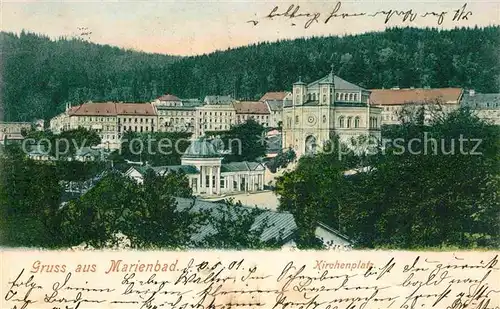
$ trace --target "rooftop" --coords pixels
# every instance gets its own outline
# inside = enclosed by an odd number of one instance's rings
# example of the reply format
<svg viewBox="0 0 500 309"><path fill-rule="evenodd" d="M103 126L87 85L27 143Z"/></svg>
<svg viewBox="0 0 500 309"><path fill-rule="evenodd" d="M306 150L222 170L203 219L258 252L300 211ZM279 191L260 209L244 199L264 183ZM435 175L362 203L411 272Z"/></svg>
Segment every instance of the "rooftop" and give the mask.
<svg viewBox="0 0 500 309"><path fill-rule="evenodd" d="M206 96L204 100L204 103L210 105L229 105L235 100L228 96L210 95L211 96Z"/></svg>
<svg viewBox="0 0 500 309"><path fill-rule="evenodd" d="M266 103L262 102L248 101L243 101L241 102L237 102L233 103L233 105L237 114L269 114L269 110Z"/></svg>
<svg viewBox="0 0 500 309"><path fill-rule="evenodd" d="M414 103L420 104L431 103L435 103L438 101L443 104L457 104L460 100L463 90L460 88L435 88L431 89L423 88L417 88L415 89L409 88L403 89L372 89L371 92L370 101L372 105L400 105Z"/></svg>
<svg viewBox="0 0 500 309"><path fill-rule="evenodd" d="M223 164L221 166L221 172L231 172L250 171L261 170L265 169L263 165L259 163L255 162L252 162L244 161L242 162L234 162Z"/></svg>
<svg viewBox="0 0 500 309"><path fill-rule="evenodd" d="M263 210L261 214L256 217L254 222L251 227L250 231L261 227L265 227L260 237L260 241L268 241L280 238L287 239L291 238L297 228L293 215L287 212L279 212L268 210ZM225 205L221 203L216 203L204 201L196 199L176 198L177 204L177 208L180 210L188 208L194 203L193 212L211 211L211 216L215 218L222 218L222 216L226 215L225 212L220 211L220 207L225 207ZM216 229L212 224L208 224L203 226L192 236L192 240L197 241L201 241L206 237L217 233ZM240 209L250 211L255 208L244 206L234 206ZM223 209L229 209L231 215L237 216L236 210L235 212L233 207Z"/></svg>
<svg viewBox="0 0 500 309"><path fill-rule="evenodd" d="M280 100L266 100L266 102L268 105L270 110L273 111L281 111L283 107L284 104L287 104L284 102L288 102L285 100L286 101Z"/></svg>
<svg viewBox="0 0 500 309"><path fill-rule="evenodd" d="M68 111L69 116L105 116L128 115L156 115L153 106L149 103L116 103L112 102L98 103L89 102L78 106L72 106Z"/></svg>
<svg viewBox="0 0 500 309"><path fill-rule="evenodd" d="M221 156L216 150L213 144L204 139L197 139L192 142L183 155L182 158L221 158Z"/></svg>
<svg viewBox="0 0 500 309"><path fill-rule="evenodd" d="M153 105L149 103L116 103L116 110L118 115L138 115L149 116L154 115L156 114Z"/></svg>
<svg viewBox="0 0 500 309"><path fill-rule="evenodd" d="M280 92L268 92L262 97L261 97L259 101L264 102L264 101L273 100L284 100L289 93L287 92L282 91Z"/></svg>
<svg viewBox="0 0 500 309"><path fill-rule="evenodd" d="M324 84L326 83L330 84L334 84L335 89L342 90L348 90L355 91L366 90L366 89L345 80L337 76L332 73L330 73L324 77L313 82L308 84L308 88L313 87L319 86L319 84Z"/></svg>
<svg viewBox="0 0 500 309"><path fill-rule="evenodd" d="M463 106L467 106L474 109L496 109L500 108L500 93L490 93L486 94L480 93L475 93L474 95L466 94L463 97L461 102Z"/></svg>
<svg viewBox="0 0 500 309"><path fill-rule="evenodd" d="M158 98L158 100L163 101L182 101L176 96L171 94L167 94L167 93L163 95Z"/></svg>

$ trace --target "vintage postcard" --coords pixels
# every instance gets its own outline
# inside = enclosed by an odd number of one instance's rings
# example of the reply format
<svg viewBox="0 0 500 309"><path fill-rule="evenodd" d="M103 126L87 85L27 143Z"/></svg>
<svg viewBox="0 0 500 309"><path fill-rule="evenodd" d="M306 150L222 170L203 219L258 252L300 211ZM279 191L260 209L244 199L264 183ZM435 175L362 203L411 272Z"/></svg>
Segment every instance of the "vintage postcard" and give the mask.
<svg viewBox="0 0 500 309"><path fill-rule="evenodd" d="M278 309L500 309L500 1L436 2L398 1L284 1L280 0L200 1L27 1L1 0L0 13L0 309L58 309L249 308Z"/></svg>

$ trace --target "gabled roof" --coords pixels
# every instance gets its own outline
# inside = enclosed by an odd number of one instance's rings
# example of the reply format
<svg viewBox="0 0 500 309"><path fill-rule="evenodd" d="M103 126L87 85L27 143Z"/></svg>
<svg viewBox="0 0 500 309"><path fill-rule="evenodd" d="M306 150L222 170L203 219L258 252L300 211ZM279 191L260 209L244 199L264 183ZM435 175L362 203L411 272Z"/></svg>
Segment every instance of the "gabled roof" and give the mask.
<svg viewBox="0 0 500 309"><path fill-rule="evenodd" d="M287 92L281 91L283 92L268 92L261 97L259 101L264 102L264 101L273 100L284 100L289 93Z"/></svg>
<svg viewBox="0 0 500 309"><path fill-rule="evenodd" d="M468 94L464 95L461 102L463 106L467 106L473 109L500 109L500 93L490 93L486 94L480 93L476 93L472 96Z"/></svg>
<svg viewBox="0 0 500 309"><path fill-rule="evenodd" d="M252 162L245 161L241 162L236 162L226 163L221 165L221 171L222 173L227 172L231 172L250 171L254 171L258 169L260 167L263 169L265 169L263 165L259 163L255 162Z"/></svg>
<svg viewBox="0 0 500 309"><path fill-rule="evenodd" d="M254 222L249 231L265 226L267 226L263 231L259 239L264 242L276 239L280 237L284 240L291 238L295 232L297 228L293 215L287 212L279 212L268 210L264 210L261 214L256 217ZM177 204L177 209L181 210L188 208L194 203L193 212L202 212L207 210L211 211L211 215L216 218L221 218L225 213L220 212L219 207L227 207L221 203L214 203L196 199L176 198ZM213 225L209 224L201 227L191 238L194 241L201 241L206 237L217 233L217 231ZM251 211L253 208L245 206L236 206L229 208L223 208L231 210L235 207L246 210ZM234 216L236 216L237 212L234 212Z"/></svg>
<svg viewBox="0 0 500 309"><path fill-rule="evenodd" d="M116 116L117 113L115 103L109 102L104 103L87 103L77 106L71 107L68 111L68 115L73 116Z"/></svg>
<svg viewBox="0 0 500 309"><path fill-rule="evenodd" d="M163 101L182 101L176 96L171 94L167 94L167 93L163 95L158 98L158 100Z"/></svg>
<svg viewBox="0 0 500 309"><path fill-rule="evenodd" d="M237 102L233 103L233 105L237 114L269 114L269 110L266 103L262 102L248 101L243 101L241 102Z"/></svg>
<svg viewBox="0 0 500 309"><path fill-rule="evenodd" d="M366 89L345 80L331 73L326 76L307 85L309 87L314 87L320 84L327 83L334 83L335 89L342 90L348 90L355 91L366 90Z"/></svg>
<svg viewBox="0 0 500 309"><path fill-rule="evenodd" d="M149 103L117 103L116 106L116 110L118 115L133 115L152 116L156 115L153 105Z"/></svg>
<svg viewBox="0 0 500 309"><path fill-rule="evenodd" d="M141 115L145 116L150 115L154 116L156 114L153 107L151 103L116 103L112 102L100 103L94 103L90 102L77 106L71 107L68 111L68 115L73 116L105 116L128 115Z"/></svg>
<svg viewBox="0 0 500 309"><path fill-rule="evenodd" d="M436 103L436 100L443 104L458 104L461 98L463 91L461 88L436 88L430 89L422 88L410 89L407 88L403 89L371 89L370 102L373 105L399 105L415 103L417 104Z"/></svg>
<svg viewBox="0 0 500 309"><path fill-rule="evenodd" d="M264 102L266 102L271 112L272 111L281 111L283 107L284 103L284 101L282 100L267 100Z"/></svg>
<svg viewBox="0 0 500 309"><path fill-rule="evenodd" d="M182 158L220 158L221 156L216 150L213 144L204 139L197 139L192 142L183 155Z"/></svg>

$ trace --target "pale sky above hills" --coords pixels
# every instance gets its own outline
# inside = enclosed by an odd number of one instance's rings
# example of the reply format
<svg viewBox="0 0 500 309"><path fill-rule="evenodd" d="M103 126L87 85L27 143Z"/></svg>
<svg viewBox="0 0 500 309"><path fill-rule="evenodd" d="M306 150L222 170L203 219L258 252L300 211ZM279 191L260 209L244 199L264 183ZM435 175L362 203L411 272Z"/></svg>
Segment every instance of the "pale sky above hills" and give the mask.
<svg viewBox="0 0 500 309"><path fill-rule="evenodd" d="M45 34L53 38L61 36L80 36L82 32L92 32L83 36L93 42L107 44L144 51L181 55L194 55L258 42L309 36L355 34L397 26L436 27L446 29L458 26L483 26L500 24L500 1L487 1L475 0L467 2L466 11L472 12L468 19L457 22L452 21L455 11L463 6L465 2L453 0L443 1L373 1L359 0L342 2L337 14L346 13L361 13L374 14L379 11L400 10L407 11L411 9L418 15L413 22L401 22L402 16L394 16L384 25L386 15L380 13L374 17L363 16L359 17L333 18L326 25L324 22L337 5L337 1L298 1L294 2L274 0L232 1L140 1L7 1L3 0L0 5L0 23L2 31L17 32L24 30ZM304 25L309 18L296 18L292 20L286 17L276 17L272 20L264 18L277 6L280 8L275 13L285 13L291 4L300 5L299 13L319 13L318 23L314 22L305 30ZM424 14L433 12L438 13L446 12L442 25L437 24L438 17ZM257 20L260 22L255 26L248 20Z"/></svg>

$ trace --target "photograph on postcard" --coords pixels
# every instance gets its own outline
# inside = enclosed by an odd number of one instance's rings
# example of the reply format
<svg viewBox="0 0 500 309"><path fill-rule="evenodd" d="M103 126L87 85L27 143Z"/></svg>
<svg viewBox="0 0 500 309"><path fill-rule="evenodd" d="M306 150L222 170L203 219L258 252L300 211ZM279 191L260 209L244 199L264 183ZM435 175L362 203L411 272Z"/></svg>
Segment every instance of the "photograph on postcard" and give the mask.
<svg viewBox="0 0 500 309"><path fill-rule="evenodd" d="M500 2L475 0L467 2L363 1L7 1L0 1L0 238L1 308L57 309L144 308L320 308L325 309L386 308L500 309L499 254L500 238Z"/></svg>
<svg viewBox="0 0 500 309"><path fill-rule="evenodd" d="M328 2L271 3L256 2L7 2L2 2L1 101L1 244L6 247L103 249L110 248L151 249L276 249L285 247L304 249L452 249L499 248L499 162L500 86L498 4L490 2L449 2L445 4Z"/></svg>

